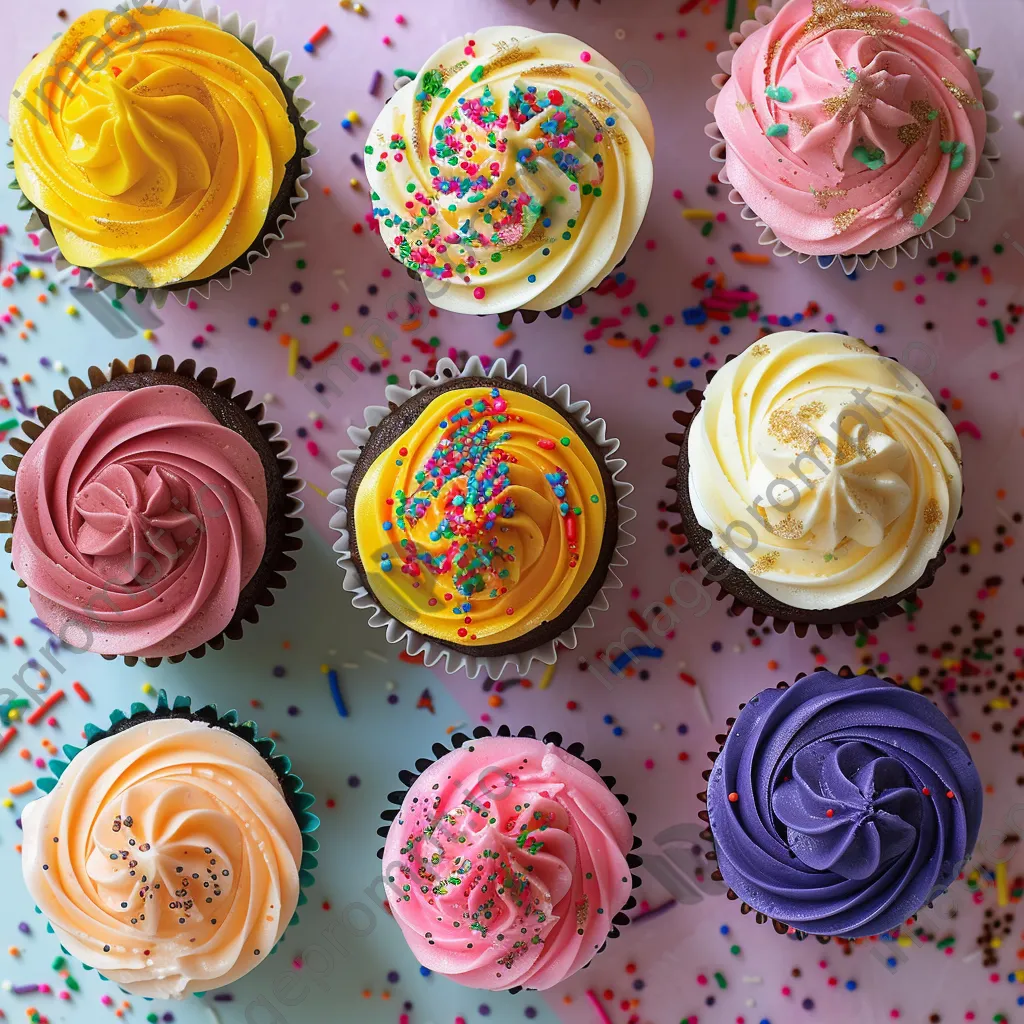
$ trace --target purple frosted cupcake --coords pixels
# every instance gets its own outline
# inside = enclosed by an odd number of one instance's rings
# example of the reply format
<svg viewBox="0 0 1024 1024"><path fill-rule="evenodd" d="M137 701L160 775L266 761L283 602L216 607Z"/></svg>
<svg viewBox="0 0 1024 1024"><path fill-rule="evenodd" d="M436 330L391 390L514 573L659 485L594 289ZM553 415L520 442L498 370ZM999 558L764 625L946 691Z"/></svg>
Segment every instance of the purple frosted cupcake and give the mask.
<svg viewBox="0 0 1024 1024"><path fill-rule="evenodd" d="M707 815L721 877L746 911L755 910L761 920L772 919L777 930L822 938L875 936L897 928L948 889L972 854L982 818L982 785L966 745L946 717L926 697L871 675L855 676L846 668L839 676L823 669L791 685L761 692L740 710L708 774Z"/></svg>

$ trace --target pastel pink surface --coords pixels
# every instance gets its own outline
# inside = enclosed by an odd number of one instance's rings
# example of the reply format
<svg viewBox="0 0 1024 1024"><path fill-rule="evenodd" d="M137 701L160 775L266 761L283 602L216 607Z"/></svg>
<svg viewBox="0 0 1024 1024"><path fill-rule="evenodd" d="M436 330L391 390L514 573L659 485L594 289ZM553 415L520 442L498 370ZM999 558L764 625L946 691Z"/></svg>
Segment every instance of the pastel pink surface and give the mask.
<svg viewBox="0 0 1024 1024"><path fill-rule="evenodd" d="M632 826L622 805L590 765L555 746L531 739L494 737L473 740L434 763L412 785L388 835L384 851L384 879L392 911L419 963L466 986L497 991L520 986L544 991L565 980L588 963L607 939L614 918L628 900L632 886L626 855L633 846Z"/></svg>
<svg viewBox="0 0 1024 1024"><path fill-rule="evenodd" d="M180 387L155 386L131 392L102 392L86 396L60 413L27 452L15 476L18 511L13 547L14 567L28 587L40 620L69 643L102 654L162 657L184 653L219 634L233 618L240 592L258 568L266 545L267 488L261 458L241 436L220 424L196 396Z"/></svg>
<svg viewBox="0 0 1024 1024"><path fill-rule="evenodd" d="M897 246L939 224L954 211L972 182L985 143L986 119L978 73L938 15L917 5L881 0L863 9L887 13L862 19L864 27L827 29L814 20L813 0L791 0L771 21L746 39L733 57L732 75L718 96L715 116L726 142L727 176L744 200L788 247L811 256L861 254ZM953 157L939 143L965 143L962 166L952 169ZM767 131L777 124L786 134L769 137ZM977 102L961 102L965 93Z"/></svg>

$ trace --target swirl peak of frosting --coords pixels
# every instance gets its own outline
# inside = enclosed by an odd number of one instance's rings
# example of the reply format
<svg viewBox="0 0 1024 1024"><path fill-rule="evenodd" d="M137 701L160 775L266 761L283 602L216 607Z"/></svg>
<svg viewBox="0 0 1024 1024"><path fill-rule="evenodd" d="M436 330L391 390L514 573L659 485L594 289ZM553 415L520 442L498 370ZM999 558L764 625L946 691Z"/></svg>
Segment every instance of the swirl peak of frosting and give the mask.
<svg viewBox="0 0 1024 1024"><path fill-rule="evenodd" d="M632 884L627 858L634 840L629 815L591 766L559 748L533 739L487 737L473 740L434 763L412 785L387 837L383 858L385 885L392 912L419 963L468 987L498 991L519 986L546 991L587 965L608 937L614 917L628 902Z"/></svg>
<svg viewBox="0 0 1024 1024"><path fill-rule="evenodd" d="M16 474L17 515L12 552L16 571L27 586L39 619L66 642L101 654L165 657L184 653L217 636L233 619L241 591L258 569L265 551L268 498L266 475L260 456L242 436L219 422L196 395L179 386L154 385L133 391L105 391L86 394L56 416L25 454Z"/></svg>
<svg viewBox="0 0 1024 1024"><path fill-rule="evenodd" d="M162 6L135 7L123 13L99 10L80 16L65 34L32 60L19 78L9 109L17 182L29 200L49 218L49 227L64 257L118 284L150 288L203 279L229 266L257 241L297 144L284 93L275 77L240 40L204 19Z"/></svg>
<svg viewBox="0 0 1024 1024"><path fill-rule="evenodd" d="M880 356L861 340L833 334L784 332L766 337L723 366L710 382L688 435L690 502L699 524L710 532L723 557L755 578L761 590L795 608L821 610L899 595L918 582L951 533L960 511L962 491L961 454L956 432L919 378L893 360Z"/></svg>
<svg viewBox="0 0 1024 1024"><path fill-rule="evenodd" d="M246 974L270 953L294 915L299 896L302 837L277 776L255 748L226 729L175 717L139 723L94 742L73 757L50 793L25 807L22 867L28 889L64 947L75 957L134 995L174 1000L227 985Z"/></svg>
<svg viewBox="0 0 1024 1024"><path fill-rule="evenodd" d="M557 409L534 397L496 384L443 391L420 412L414 424L374 460L358 485L355 501L355 530L361 561L375 598L396 618L421 634L464 646L500 643L519 638L565 612L596 568L604 539L608 498L598 462L575 429Z"/></svg>
<svg viewBox="0 0 1024 1024"><path fill-rule="evenodd" d="M430 58L422 72L384 107L368 138L365 163L381 234L393 255L422 277L431 303L456 312L480 313L551 309L594 287L622 260L640 228L652 189L654 137L650 116L640 96L610 62L592 51L583 60L584 44L569 36L512 27L494 27L451 41Z"/></svg>
<svg viewBox="0 0 1024 1024"><path fill-rule="evenodd" d="M727 175L744 200L788 247L811 256L858 254L897 246L939 224L952 213L966 194L981 160L986 134L986 117L979 74L940 16L915 3L896 0L792 0L767 24L745 39L733 57L732 74L716 101L715 117L726 141Z"/></svg>
<svg viewBox="0 0 1024 1024"><path fill-rule="evenodd" d="M809 934L848 937L875 936L896 928L949 887L971 855L978 836L982 812L982 784L964 743L945 716L925 697L869 675L844 678L821 669L785 690L765 690L743 707L712 770L708 790L708 810L718 864L727 885L752 908Z"/></svg>

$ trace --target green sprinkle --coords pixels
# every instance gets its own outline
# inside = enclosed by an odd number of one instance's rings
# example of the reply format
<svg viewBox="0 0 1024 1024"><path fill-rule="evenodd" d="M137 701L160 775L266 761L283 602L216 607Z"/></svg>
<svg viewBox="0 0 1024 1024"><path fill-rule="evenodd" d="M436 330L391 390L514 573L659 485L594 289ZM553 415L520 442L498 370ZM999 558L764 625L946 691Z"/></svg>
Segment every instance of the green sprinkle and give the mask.
<svg viewBox="0 0 1024 1024"><path fill-rule="evenodd" d="M76 979L70 975L64 979L66 987L72 991L80 991L80 986Z"/></svg>
<svg viewBox="0 0 1024 1024"><path fill-rule="evenodd" d="M873 170L877 170L884 166L885 162L885 155L883 150L879 149L874 149L870 150L866 147L862 145L858 145L853 151L854 158Z"/></svg>
<svg viewBox="0 0 1024 1024"><path fill-rule="evenodd" d="M769 86L766 90L766 94L770 99L784 103L792 101L794 94L788 87L782 86Z"/></svg>
<svg viewBox="0 0 1024 1024"><path fill-rule="evenodd" d="M720 989L727 989L727 982L723 973L721 972L715 972L714 977Z"/></svg>
<svg viewBox="0 0 1024 1024"><path fill-rule="evenodd" d="M310 324L312 319L311 315L307 314L303 314L300 318L300 322L306 325Z"/></svg>
<svg viewBox="0 0 1024 1024"><path fill-rule="evenodd" d="M568 447L570 444L570 438L566 436L560 439L560 444L564 447Z"/></svg>
<svg viewBox="0 0 1024 1024"><path fill-rule="evenodd" d="M994 247L994 254L1000 255L1004 253L1005 247L1000 243L996 243Z"/></svg>
<svg viewBox="0 0 1024 1024"><path fill-rule="evenodd" d="M19 423L18 419L14 418L0 423L0 433L6 432L13 429L17 428Z"/></svg>
<svg viewBox="0 0 1024 1024"><path fill-rule="evenodd" d="M62 970L66 965L66 961L64 957L57 955L51 963L51 968L56 971Z"/></svg>
<svg viewBox="0 0 1024 1024"><path fill-rule="evenodd" d="M307 264L304 259L298 259L296 262L297 269L301 270L306 268Z"/></svg>
<svg viewBox="0 0 1024 1024"><path fill-rule="evenodd" d="M741 947L738 945L732 945L730 948L730 953L734 956L740 955L741 951Z"/></svg>
<svg viewBox="0 0 1024 1024"><path fill-rule="evenodd" d="M993 326L997 343L1001 344L1005 344L1005 330L1001 320L996 318L993 322Z"/></svg>
<svg viewBox="0 0 1024 1024"><path fill-rule="evenodd" d="M393 75L397 78L407 77L405 78L415 79L418 72L402 68L396 68Z"/></svg>
<svg viewBox="0 0 1024 1024"><path fill-rule="evenodd" d="M714 225L713 221L707 221L702 227L701 232L702 236L707 237L710 235L713 229Z"/></svg>
<svg viewBox="0 0 1024 1024"><path fill-rule="evenodd" d="M399 379L397 374L389 374L386 378L386 383L392 385L397 384Z"/></svg>
<svg viewBox="0 0 1024 1024"><path fill-rule="evenodd" d="M922 228L924 227L927 221L926 215L918 213L913 216L912 220L915 227Z"/></svg>
<svg viewBox="0 0 1024 1024"><path fill-rule="evenodd" d="M483 65L478 65L471 73L470 77L473 82L477 83L481 81L485 73L485 69Z"/></svg>
<svg viewBox="0 0 1024 1024"><path fill-rule="evenodd" d="M641 303L637 303L636 307L637 311L641 316L645 318L649 316L649 311L645 304Z"/></svg>
<svg viewBox="0 0 1024 1024"><path fill-rule="evenodd" d="M590 501L595 504L599 503L600 500L599 495L595 494L591 496Z"/></svg>
<svg viewBox="0 0 1024 1024"><path fill-rule="evenodd" d="M789 126L785 124L780 124L776 123L769 126L766 133L768 137L783 137L789 134Z"/></svg>

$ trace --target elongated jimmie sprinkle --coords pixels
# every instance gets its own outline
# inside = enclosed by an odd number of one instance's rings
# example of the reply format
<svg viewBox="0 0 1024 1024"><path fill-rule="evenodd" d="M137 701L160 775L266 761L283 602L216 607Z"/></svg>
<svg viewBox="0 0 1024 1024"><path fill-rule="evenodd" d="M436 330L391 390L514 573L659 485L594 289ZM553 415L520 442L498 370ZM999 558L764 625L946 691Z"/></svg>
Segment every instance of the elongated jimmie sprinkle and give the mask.
<svg viewBox="0 0 1024 1024"><path fill-rule="evenodd" d="M586 995L587 998L595 1010L600 1024L612 1024L611 1019L597 996L593 990L587 990Z"/></svg>
<svg viewBox="0 0 1024 1024"><path fill-rule="evenodd" d="M55 691L39 706L26 716L26 722L32 725L36 725L47 713L51 709L59 702L64 699L65 695L64 690L60 689Z"/></svg>
<svg viewBox="0 0 1024 1024"><path fill-rule="evenodd" d="M349 717L349 712L346 705L341 691L339 678L336 670L323 665L322 671L327 675L331 693L334 702L340 716L344 718Z"/></svg>

